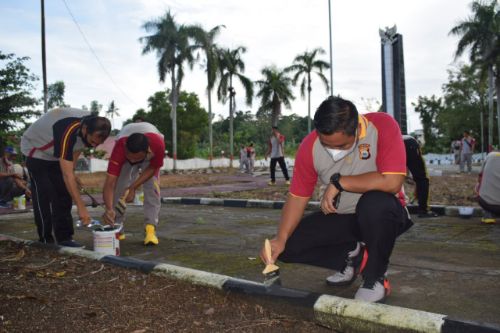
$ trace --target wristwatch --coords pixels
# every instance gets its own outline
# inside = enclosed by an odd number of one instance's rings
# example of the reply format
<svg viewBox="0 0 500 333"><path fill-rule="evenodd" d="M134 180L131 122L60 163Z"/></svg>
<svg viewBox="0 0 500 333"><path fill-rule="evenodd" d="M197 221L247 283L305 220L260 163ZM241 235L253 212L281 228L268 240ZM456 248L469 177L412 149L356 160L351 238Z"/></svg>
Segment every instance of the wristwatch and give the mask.
<svg viewBox="0 0 500 333"><path fill-rule="evenodd" d="M343 192L344 190L345 189L341 186L340 181L341 176L340 173L335 173L331 176L330 181L330 183L334 185L338 190L339 192Z"/></svg>

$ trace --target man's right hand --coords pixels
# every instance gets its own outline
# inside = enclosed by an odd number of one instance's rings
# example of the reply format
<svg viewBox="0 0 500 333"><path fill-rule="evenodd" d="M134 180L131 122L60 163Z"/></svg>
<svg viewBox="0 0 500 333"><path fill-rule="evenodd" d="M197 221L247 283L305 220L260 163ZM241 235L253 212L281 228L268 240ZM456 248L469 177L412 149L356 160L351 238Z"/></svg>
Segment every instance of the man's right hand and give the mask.
<svg viewBox="0 0 500 333"><path fill-rule="evenodd" d="M270 263L268 261L265 254L265 247L263 246L260 253L260 257L262 261L266 264L274 264L276 261L279 255L284 251L285 245L286 242L280 240L276 238L270 240L271 248L271 255L272 259Z"/></svg>
<svg viewBox="0 0 500 333"><path fill-rule="evenodd" d="M86 226L86 225L90 224L90 223L92 219L88 212L87 208L84 206L79 208L78 209L78 213L80 220L83 223L81 224Z"/></svg>
<svg viewBox="0 0 500 333"><path fill-rule="evenodd" d="M103 215L103 219L105 223L105 224L114 225L116 216L116 211L115 213L114 209L106 209L104 214Z"/></svg>

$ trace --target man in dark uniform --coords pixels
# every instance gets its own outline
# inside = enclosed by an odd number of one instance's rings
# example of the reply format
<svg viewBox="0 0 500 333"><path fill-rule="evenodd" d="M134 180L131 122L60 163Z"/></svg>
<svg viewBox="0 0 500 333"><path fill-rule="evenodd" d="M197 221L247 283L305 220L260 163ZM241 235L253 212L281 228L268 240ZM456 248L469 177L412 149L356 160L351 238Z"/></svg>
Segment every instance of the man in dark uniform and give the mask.
<svg viewBox="0 0 500 333"><path fill-rule="evenodd" d="M110 133L111 125L108 119L92 115L87 111L69 108L60 108L52 110L45 114L32 124L24 133L21 139L21 150L26 158L26 165L31 179L34 214L40 242L45 243L54 243L54 237L59 245L74 247L82 247L72 239L74 231L71 213L72 201L76 204L79 217L83 224L90 224L91 218L79 193L79 187L74 171L76 162L82 150L86 147L95 147L105 141Z"/></svg>
<svg viewBox="0 0 500 333"><path fill-rule="evenodd" d="M407 167L415 183L416 191L416 195L418 202L418 217L422 218L437 217L437 214L429 209L429 178L424 158L423 157L419 142L411 136L407 135L403 135L406 154L406 161Z"/></svg>

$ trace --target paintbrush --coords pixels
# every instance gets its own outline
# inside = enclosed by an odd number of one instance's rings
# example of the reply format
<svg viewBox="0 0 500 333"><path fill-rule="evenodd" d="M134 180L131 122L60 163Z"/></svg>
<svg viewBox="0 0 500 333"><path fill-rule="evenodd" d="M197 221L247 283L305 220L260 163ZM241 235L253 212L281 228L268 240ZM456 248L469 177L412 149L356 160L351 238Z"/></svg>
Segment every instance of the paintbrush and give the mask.
<svg viewBox="0 0 500 333"><path fill-rule="evenodd" d="M81 187L80 190L91 199L91 206L95 208L95 207L102 206L104 205L97 202L97 201L85 188Z"/></svg>
<svg viewBox="0 0 500 333"><path fill-rule="evenodd" d="M115 206L115 210L121 215L123 216L126 210L127 206L125 200L129 192L129 190L126 190L123 196L120 198Z"/></svg>
<svg viewBox="0 0 500 333"><path fill-rule="evenodd" d="M265 277L264 282L265 285L269 285L274 284L279 281L280 274L278 266L272 263L270 263L272 260L272 252L271 245L269 239L266 239L264 245L264 253L266 261L266 266L262 272L262 273Z"/></svg>

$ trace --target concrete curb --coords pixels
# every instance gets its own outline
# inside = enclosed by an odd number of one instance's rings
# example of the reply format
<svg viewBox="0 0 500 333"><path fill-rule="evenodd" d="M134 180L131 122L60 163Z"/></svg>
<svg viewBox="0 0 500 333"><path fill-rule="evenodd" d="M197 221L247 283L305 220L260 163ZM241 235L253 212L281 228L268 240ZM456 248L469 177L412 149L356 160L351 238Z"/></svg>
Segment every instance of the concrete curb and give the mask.
<svg viewBox="0 0 500 333"><path fill-rule="evenodd" d="M459 320L440 314L394 306L369 303L328 295L324 295L283 287L277 283L268 285L251 281L169 264L156 263L128 257L118 257L101 255L89 250L41 244L40 247L57 250L61 254L81 256L90 259L138 270L143 272L190 282L194 284L222 290L281 300L313 310L314 314L314 321L320 325L343 332L424 332L449 333L453 332L500 333L500 326ZM0 234L0 241L8 240L33 246L38 246L36 242Z"/></svg>
<svg viewBox="0 0 500 333"><path fill-rule="evenodd" d="M232 199L210 198L181 197L162 197L162 203L171 204L198 205L225 206L223 207L254 208L262 208L281 209L285 202L283 201L258 200ZM459 212L460 206L431 205L430 209L439 215L452 216L461 216ZM309 210L314 210L319 209L319 201L310 201L306 209ZM474 207L472 216L477 217L483 216L483 210L479 207ZM417 212L418 206L414 205L407 205L408 209L411 214L416 214ZM469 217L471 216L462 216L464 217Z"/></svg>

